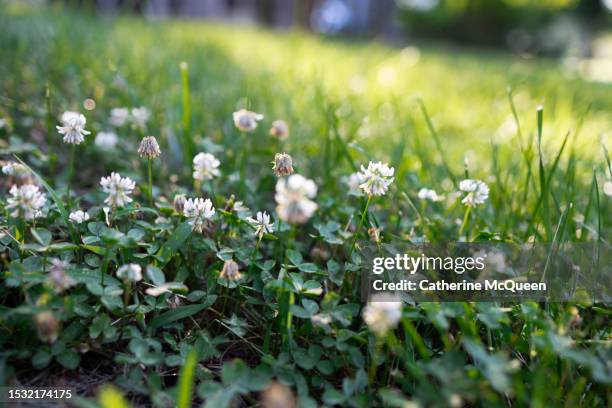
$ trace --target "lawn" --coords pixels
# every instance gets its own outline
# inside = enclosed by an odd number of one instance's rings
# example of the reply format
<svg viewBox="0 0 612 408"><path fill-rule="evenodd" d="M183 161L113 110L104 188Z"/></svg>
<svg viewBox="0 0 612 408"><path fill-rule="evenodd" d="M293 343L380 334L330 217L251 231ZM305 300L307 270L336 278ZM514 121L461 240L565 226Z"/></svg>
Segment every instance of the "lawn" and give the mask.
<svg viewBox="0 0 612 408"><path fill-rule="evenodd" d="M380 311L359 296L357 279L366 243L422 242L597 243L609 261L612 181L609 148L612 125L612 86L584 81L554 60L524 59L490 50L464 50L436 44L414 44L403 47L193 21L147 21L131 17L96 17L55 7L37 8L18 2L0 3L0 156L7 168L0 184L0 274L0 384L76 387L79 406L257 406L292 406L296 399L300 406L608 406L612 382L609 304L587 302L405 302ZM384 165L360 177L384 183L384 189L351 186L351 174L380 161L395 169L392 181ZM23 185L37 189L38 203L15 204L16 194L27 194ZM275 119L288 123L289 137L269 135ZM462 179L482 180L489 189L470 193ZM69 130L84 128L92 133L65 143ZM271 170L276 153L290 153L293 170L282 157ZM263 118L236 114L241 108L263 114ZM162 156L153 142L141 145L142 137L155 136ZM255 216L260 210L271 216L270 223ZM435 190L436 196L419 194L422 187ZM84 117L61 115L66 111L82 112Z"/></svg>

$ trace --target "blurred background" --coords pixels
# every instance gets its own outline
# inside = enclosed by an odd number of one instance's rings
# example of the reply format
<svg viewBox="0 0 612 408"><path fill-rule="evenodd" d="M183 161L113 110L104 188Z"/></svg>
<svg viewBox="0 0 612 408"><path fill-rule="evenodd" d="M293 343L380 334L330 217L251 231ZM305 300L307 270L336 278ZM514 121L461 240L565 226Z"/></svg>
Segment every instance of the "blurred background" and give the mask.
<svg viewBox="0 0 612 408"><path fill-rule="evenodd" d="M49 0L50 3L62 4L89 10L93 13L106 14L128 13L141 15L152 20L174 17L222 21L234 24L267 26L282 30L296 27L328 36L354 37L360 39L377 39L400 45L417 41L442 41L450 44L492 47L510 51L524 58L539 56L559 58L568 69L581 72L586 79L607 82L612 81L612 0Z"/></svg>

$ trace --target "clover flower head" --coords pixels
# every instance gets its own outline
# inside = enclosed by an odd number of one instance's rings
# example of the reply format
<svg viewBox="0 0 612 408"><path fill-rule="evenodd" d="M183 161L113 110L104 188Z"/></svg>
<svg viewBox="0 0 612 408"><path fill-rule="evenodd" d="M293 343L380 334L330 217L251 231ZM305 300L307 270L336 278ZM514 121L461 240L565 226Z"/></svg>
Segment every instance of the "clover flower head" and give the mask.
<svg viewBox="0 0 612 408"><path fill-rule="evenodd" d="M86 122L85 116L77 112L66 111L62 114L61 118L62 126L55 126L60 134L64 135L63 139L64 143L78 145L84 141L84 136L92 133L84 129Z"/></svg>
<svg viewBox="0 0 612 408"><path fill-rule="evenodd" d="M346 177L346 183L349 189L349 194L358 196L362 195L362 192L360 187L361 183L361 180L360 173L356 172L351 174L347 179Z"/></svg>
<svg viewBox="0 0 612 408"><path fill-rule="evenodd" d="M489 195L489 188L485 182L478 180L466 179L461 181L459 185L459 189L468 194L462 199L462 203L470 207L474 207L485 202Z"/></svg>
<svg viewBox="0 0 612 408"><path fill-rule="evenodd" d="M262 408L295 408L299 405L291 388L276 381L273 381L261 394L261 404Z"/></svg>
<svg viewBox="0 0 612 408"><path fill-rule="evenodd" d="M387 296L375 295L368 302L363 311L362 316L364 321L371 331L379 336L383 336L390 330L395 328L398 324L401 318L402 302L397 298L390 298Z"/></svg>
<svg viewBox="0 0 612 408"><path fill-rule="evenodd" d="M294 171L292 164L293 164L292 157L285 153L276 153L273 164L273 168L272 168L277 177L292 175Z"/></svg>
<svg viewBox="0 0 612 408"><path fill-rule="evenodd" d="M51 266L49 269L49 274L48 281L50 285L54 288L56 293L61 293L66 290L75 285L76 283L70 276L66 274L65 270L69 265L68 263L56 258L51 260Z"/></svg>
<svg viewBox="0 0 612 408"><path fill-rule="evenodd" d="M258 211L255 218L248 218L247 220L255 229L254 235L258 237L258 239L262 239L263 236L268 233L273 233L274 229L273 223L269 222L271 221L270 215L263 211L264 212Z"/></svg>
<svg viewBox="0 0 612 408"><path fill-rule="evenodd" d="M159 146L155 137L153 136L147 136L142 139L139 147L138 152L141 158L147 158L149 159L158 157L161 153Z"/></svg>
<svg viewBox="0 0 612 408"><path fill-rule="evenodd" d="M95 145L100 148L107 150L111 150L115 148L119 140L117 135L113 132L101 132L96 135L94 141Z"/></svg>
<svg viewBox="0 0 612 408"><path fill-rule="evenodd" d="M242 276L239 270L239 266L233 259L225 260L220 276L221 278L225 278L229 281L234 281L239 280Z"/></svg>
<svg viewBox="0 0 612 408"><path fill-rule="evenodd" d="M9 191L11 196L7 198L7 204L6 209L11 210L10 215L16 218L22 218L27 221L42 217L42 212L41 210L46 201L45 195L40 191L38 186L27 184L21 186L13 185Z"/></svg>
<svg viewBox="0 0 612 408"><path fill-rule="evenodd" d="M275 120L272 124L270 131L270 135L280 140L284 140L288 138L289 134L289 128L286 122L282 120Z"/></svg>
<svg viewBox="0 0 612 408"><path fill-rule="evenodd" d="M41 341L48 343L53 343L57 340L59 335L60 325L59 320L54 316L52 312L48 311L44 311L39 313L35 316L35 321L37 333Z"/></svg>
<svg viewBox="0 0 612 408"><path fill-rule="evenodd" d="M90 217L88 213L81 210L77 210L70 213L69 217L70 221L71 221L77 224L81 224L87 221L91 218Z"/></svg>
<svg viewBox="0 0 612 408"><path fill-rule="evenodd" d="M119 173L112 172L110 176L101 178L100 184L104 192L108 194L108 197L103 201L110 206L122 207L134 200L130 197L135 187L135 182L127 177L121 177Z"/></svg>
<svg viewBox="0 0 612 408"><path fill-rule="evenodd" d="M193 178L197 180L210 180L220 175L220 172L218 168L221 162L213 155L209 153L199 153L194 157L193 162L194 169L193 172Z"/></svg>
<svg viewBox="0 0 612 408"><path fill-rule="evenodd" d="M128 122L130 114L128 108L123 107L121 108L115 108L111 109L109 121L112 126L119 127L124 126Z"/></svg>
<svg viewBox="0 0 612 408"><path fill-rule="evenodd" d="M294 174L285 179L277 180L275 197L277 204L276 210L282 220L291 223L301 224L307 222L319 206L310 199L315 197L317 190L316 184L311 180L304 177L298 174Z"/></svg>
<svg viewBox="0 0 612 408"><path fill-rule="evenodd" d="M389 166L387 163L377 162L369 162L368 167L361 166L361 172L358 173L361 182L360 187L367 195L371 196L376 195L380 196L385 195L390 185L394 180L394 168Z"/></svg>
<svg viewBox="0 0 612 408"><path fill-rule="evenodd" d="M188 218L190 218L190 223L195 231L201 234L208 219L209 221L214 216L215 210L210 199L196 198L186 200L184 207L184 215Z"/></svg>
<svg viewBox="0 0 612 408"><path fill-rule="evenodd" d="M131 119L134 126L139 129L145 129L146 125L150 118L151 114L150 110L145 107L139 107L135 108L132 108L131 113Z"/></svg>
<svg viewBox="0 0 612 408"><path fill-rule="evenodd" d="M433 202L437 202L442 200L445 198L442 196L438 195L436 191L431 189L426 188L422 188L418 191L417 195L419 199L424 200L428 200Z"/></svg>
<svg viewBox="0 0 612 408"><path fill-rule="evenodd" d="M180 214L182 214L183 213L186 200L186 196L183 194L177 194L174 198L173 202L173 206L176 212Z"/></svg>
<svg viewBox="0 0 612 408"><path fill-rule="evenodd" d="M13 176L20 177L24 176L29 175L29 170L23 165L19 163L13 162L2 162L2 173L8 176Z"/></svg>
<svg viewBox="0 0 612 408"><path fill-rule="evenodd" d="M257 125L257 122L263 120L264 116L260 114L244 109L240 109L240 110L233 113L233 119L235 127L241 131L246 132L250 132L256 129Z"/></svg>
<svg viewBox="0 0 612 408"><path fill-rule="evenodd" d="M116 273L117 277L125 281L132 282L137 282L142 280L142 268L139 264L131 263L130 264L126 264L119 267Z"/></svg>

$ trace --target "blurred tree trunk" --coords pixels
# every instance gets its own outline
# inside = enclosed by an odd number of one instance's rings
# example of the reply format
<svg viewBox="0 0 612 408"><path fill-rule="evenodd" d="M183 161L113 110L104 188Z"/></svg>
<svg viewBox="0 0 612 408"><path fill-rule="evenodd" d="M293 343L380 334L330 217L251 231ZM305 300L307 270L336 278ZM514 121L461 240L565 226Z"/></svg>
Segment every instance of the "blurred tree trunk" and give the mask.
<svg viewBox="0 0 612 408"><path fill-rule="evenodd" d="M315 0L295 0L295 19L296 25L307 30L310 30L310 18L315 4Z"/></svg>
<svg viewBox="0 0 612 408"><path fill-rule="evenodd" d="M255 0L255 8L257 16L257 20L262 24L268 26L273 26L275 22L275 15L277 4L277 0Z"/></svg>
<svg viewBox="0 0 612 408"><path fill-rule="evenodd" d="M395 7L395 0L370 0L369 7L369 14L368 18L369 26L368 30L371 35L377 36L381 35L386 37L391 35L394 21Z"/></svg>

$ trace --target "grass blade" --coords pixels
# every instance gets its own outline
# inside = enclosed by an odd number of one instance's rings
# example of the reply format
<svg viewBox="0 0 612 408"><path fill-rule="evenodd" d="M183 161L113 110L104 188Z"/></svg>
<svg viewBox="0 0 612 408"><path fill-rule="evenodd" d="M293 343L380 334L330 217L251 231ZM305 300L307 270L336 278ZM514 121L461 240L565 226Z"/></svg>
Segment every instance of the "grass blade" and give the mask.
<svg viewBox="0 0 612 408"><path fill-rule="evenodd" d="M178 385L177 408L188 408L191 406L191 402L194 384L194 379L197 360L197 354L195 349L192 349L187 356L185 363L181 369L179 376Z"/></svg>

